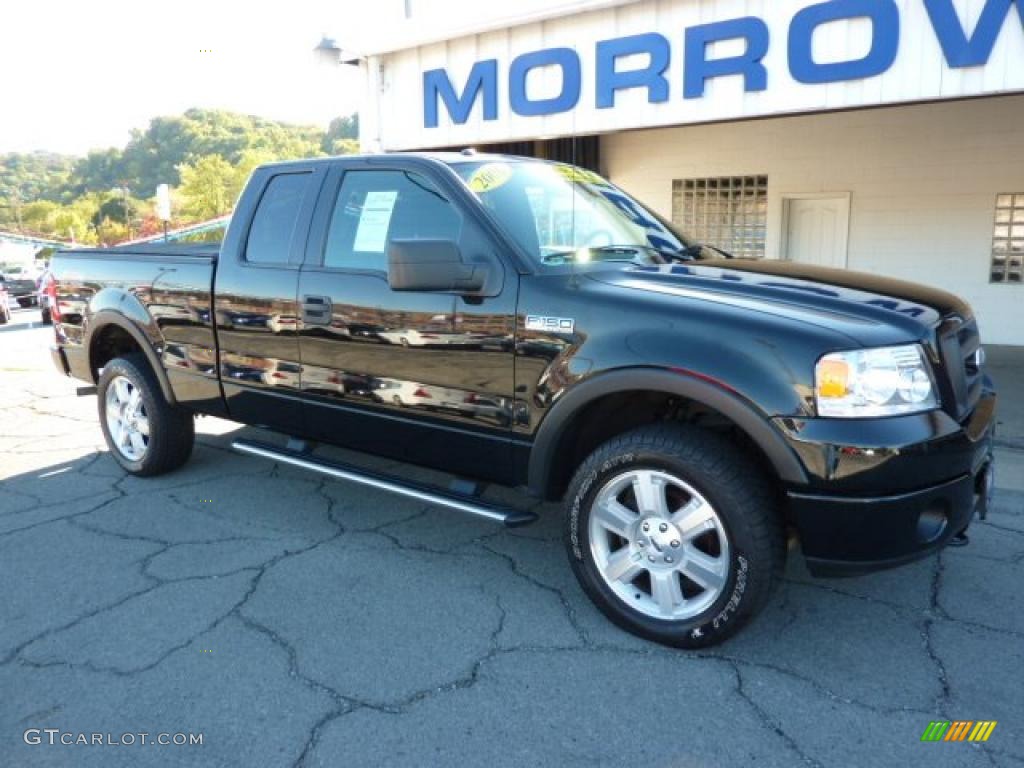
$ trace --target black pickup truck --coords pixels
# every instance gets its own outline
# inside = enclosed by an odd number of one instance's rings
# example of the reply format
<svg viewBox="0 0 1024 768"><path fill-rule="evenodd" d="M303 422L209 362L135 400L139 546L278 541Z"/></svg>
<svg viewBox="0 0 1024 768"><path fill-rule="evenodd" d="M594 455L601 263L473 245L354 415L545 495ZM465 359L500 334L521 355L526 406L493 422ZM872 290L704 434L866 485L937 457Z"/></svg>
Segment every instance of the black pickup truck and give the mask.
<svg viewBox="0 0 1024 768"><path fill-rule="evenodd" d="M533 515L487 502L479 494L483 482L523 487L543 499L565 499L564 542L581 587L610 619L636 634L673 646L700 647L725 639L764 606L793 541L815 574L853 573L897 565L925 556L963 535L974 513L984 514L991 490L995 398L972 310L951 294L873 276L770 260L742 260L691 241L655 213L593 172L565 164L466 152L331 158L264 166L253 174L220 245L168 245L58 253L53 262L54 361L61 372L97 386L99 418L113 458L134 475L154 475L179 468L191 455L194 414L211 414L286 434L289 444L236 440L235 449L519 526ZM445 470L457 477L448 488L428 486L325 459L314 452L320 442Z"/></svg>

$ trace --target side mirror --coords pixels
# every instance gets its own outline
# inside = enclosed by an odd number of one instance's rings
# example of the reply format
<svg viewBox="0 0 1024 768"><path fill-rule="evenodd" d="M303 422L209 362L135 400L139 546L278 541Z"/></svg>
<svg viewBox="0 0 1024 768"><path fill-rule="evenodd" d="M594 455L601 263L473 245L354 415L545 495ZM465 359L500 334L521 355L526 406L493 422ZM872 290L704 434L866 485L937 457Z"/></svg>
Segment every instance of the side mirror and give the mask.
<svg viewBox="0 0 1024 768"><path fill-rule="evenodd" d="M469 293L479 292L486 285L490 267L485 263L468 263L462 259L459 247L453 240L392 240L388 247L388 282L391 289L397 291L421 291Z"/></svg>

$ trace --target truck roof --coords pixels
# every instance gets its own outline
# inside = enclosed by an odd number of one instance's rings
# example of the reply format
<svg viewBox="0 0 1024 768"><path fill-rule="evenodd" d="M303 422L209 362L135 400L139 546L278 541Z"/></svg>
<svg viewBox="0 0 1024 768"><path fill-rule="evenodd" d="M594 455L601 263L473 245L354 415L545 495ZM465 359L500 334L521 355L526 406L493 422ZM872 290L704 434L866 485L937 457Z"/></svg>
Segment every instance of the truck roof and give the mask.
<svg viewBox="0 0 1024 768"><path fill-rule="evenodd" d="M494 162L534 162L551 163L555 161L517 155L490 153L480 153L468 148L460 151L455 150L408 152L366 153L339 155L327 157L267 163L259 167L278 168L293 166L300 164L304 165L336 162L340 160L357 160L388 157L407 157L431 160L449 165L456 165L465 163Z"/></svg>

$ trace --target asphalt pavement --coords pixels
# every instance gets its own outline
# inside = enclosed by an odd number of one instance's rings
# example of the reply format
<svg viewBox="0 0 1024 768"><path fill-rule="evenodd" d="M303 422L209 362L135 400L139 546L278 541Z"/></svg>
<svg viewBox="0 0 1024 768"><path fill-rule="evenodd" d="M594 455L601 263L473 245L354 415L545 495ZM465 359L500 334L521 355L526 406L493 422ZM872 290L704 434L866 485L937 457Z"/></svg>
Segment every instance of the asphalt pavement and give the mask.
<svg viewBox="0 0 1024 768"><path fill-rule="evenodd" d="M989 519L971 526L971 545L900 569L849 580L814 580L792 552L784 581L764 614L726 645L700 653L673 651L634 638L606 622L577 588L561 548L559 506L543 504L539 524L512 531L454 513L234 454L228 442L248 429L217 419L199 419L197 451L186 468L154 480L127 477L108 456L97 421L95 397L75 397L75 384L54 372L45 349L52 333L27 309L0 330L0 766L594 766L1024 766L1024 435L1003 434L998 448L997 497ZM932 720L998 721L987 743L922 743L921 735ZM502 489L494 493L515 506L538 506L524 495ZM1009 354L1002 363L1019 382L1024 356ZM1003 398L1015 408L1024 410L1024 389L1014 387Z"/></svg>

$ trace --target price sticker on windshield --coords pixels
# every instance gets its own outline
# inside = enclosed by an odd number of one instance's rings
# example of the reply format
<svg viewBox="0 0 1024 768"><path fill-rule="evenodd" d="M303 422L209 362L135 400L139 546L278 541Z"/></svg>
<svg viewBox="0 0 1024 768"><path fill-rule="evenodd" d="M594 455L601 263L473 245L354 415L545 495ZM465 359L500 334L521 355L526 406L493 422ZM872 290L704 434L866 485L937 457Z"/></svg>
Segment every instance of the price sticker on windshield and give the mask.
<svg viewBox="0 0 1024 768"><path fill-rule="evenodd" d="M501 187L511 178L513 172L511 166L505 163L487 163L474 171L467 183L471 190L477 193L485 193Z"/></svg>
<svg viewBox="0 0 1024 768"><path fill-rule="evenodd" d="M608 182L596 173L585 169L574 166L558 164L554 166L555 171L566 179L572 182L596 185L601 186L609 186Z"/></svg>

